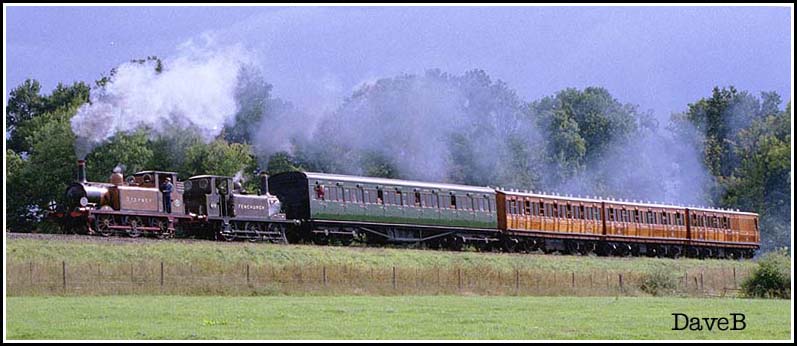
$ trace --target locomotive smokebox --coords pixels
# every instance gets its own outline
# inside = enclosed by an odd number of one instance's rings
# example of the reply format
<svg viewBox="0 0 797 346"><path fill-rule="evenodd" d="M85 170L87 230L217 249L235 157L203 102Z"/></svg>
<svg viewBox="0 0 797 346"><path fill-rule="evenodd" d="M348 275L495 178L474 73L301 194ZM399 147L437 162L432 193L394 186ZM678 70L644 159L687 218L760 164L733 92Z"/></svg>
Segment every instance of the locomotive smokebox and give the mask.
<svg viewBox="0 0 797 346"><path fill-rule="evenodd" d="M265 172L261 172L260 175L260 195L264 195L268 193L268 176Z"/></svg>
<svg viewBox="0 0 797 346"><path fill-rule="evenodd" d="M85 160L78 160L77 162L78 168L77 177L77 181L83 183L87 182L86 177L86 167Z"/></svg>

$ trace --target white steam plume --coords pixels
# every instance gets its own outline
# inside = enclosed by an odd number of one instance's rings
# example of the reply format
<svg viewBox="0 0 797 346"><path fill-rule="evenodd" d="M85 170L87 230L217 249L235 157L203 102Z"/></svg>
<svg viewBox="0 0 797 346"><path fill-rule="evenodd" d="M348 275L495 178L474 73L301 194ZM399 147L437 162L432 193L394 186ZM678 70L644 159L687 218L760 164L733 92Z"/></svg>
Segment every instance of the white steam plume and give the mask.
<svg viewBox="0 0 797 346"><path fill-rule="evenodd" d="M206 37L206 42L199 46L190 41L180 46L176 57L163 60L163 68L161 72L156 71L155 62L150 60L145 63L131 62L120 65L108 83L92 91L90 102L80 108L71 121L72 131L77 135L76 154L82 159L96 146L120 132L130 132L142 127L150 127L152 134L161 134L166 129L195 127L206 141L210 141L221 132L224 125L233 121L237 110L237 105L234 95L239 72L242 65L247 62L247 54L239 47L213 47L212 40Z"/></svg>

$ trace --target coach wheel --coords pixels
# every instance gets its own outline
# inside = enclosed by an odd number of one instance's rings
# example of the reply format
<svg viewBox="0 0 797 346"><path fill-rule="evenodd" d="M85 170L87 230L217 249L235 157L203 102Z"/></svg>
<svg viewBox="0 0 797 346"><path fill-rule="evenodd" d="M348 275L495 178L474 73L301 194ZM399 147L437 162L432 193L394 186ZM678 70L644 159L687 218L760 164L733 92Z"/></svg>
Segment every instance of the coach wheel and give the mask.
<svg viewBox="0 0 797 346"><path fill-rule="evenodd" d="M540 244L540 249L546 254L551 254L556 250L552 247L548 246L548 242L547 242L544 240L542 240Z"/></svg>
<svg viewBox="0 0 797 346"><path fill-rule="evenodd" d="M113 216L107 215L102 215L97 217L95 228L99 234L105 237L111 236L113 234L113 230L111 227L116 225Z"/></svg>
<svg viewBox="0 0 797 346"><path fill-rule="evenodd" d="M579 244L578 251L581 255L585 256L587 255L594 250L594 243L588 242L584 242Z"/></svg>
<svg viewBox="0 0 797 346"><path fill-rule="evenodd" d="M619 256L624 257L630 256L632 253L632 249L630 245L622 243L617 245L617 251Z"/></svg>
<svg viewBox="0 0 797 346"><path fill-rule="evenodd" d="M354 237L356 234L355 232L355 234L351 236L347 235L343 235L339 236L338 240L342 246L349 246L353 243Z"/></svg>
<svg viewBox="0 0 797 346"><path fill-rule="evenodd" d="M682 254L682 250L681 247L677 246L671 246L669 250L670 257L671 257L675 259L680 258Z"/></svg>
<svg viewBox="0 0 797 346"><path fill-rule="evenodd" d="M317 245L328 245L330 241L329 236L324 234L318 233L316 233L313 238L313 243Z"/></svg>
<svg viewBox="0 0 797 346"><path fill-rule="evenodd" d="M454 236L449 243L449 249L453 251L462 251L464 247L465 242L463 238L458 236Z"/></svg>
<svg viewBox="0 0 797 346"><path fill-rule="evenodd" d="M512 253L516 252L520 248L519 243L517 239L505 238L503 240L503 246L505 251Z"/></svg>
<svg viewBox="0 0 797 346"><path fill-rule="evenodd" d="M127 231L127 234L131 237L135 238L141 236L142 233L140 229L143 225L143 222L140 217L128 217L127 220L126 224L130 227Z"/></svg>

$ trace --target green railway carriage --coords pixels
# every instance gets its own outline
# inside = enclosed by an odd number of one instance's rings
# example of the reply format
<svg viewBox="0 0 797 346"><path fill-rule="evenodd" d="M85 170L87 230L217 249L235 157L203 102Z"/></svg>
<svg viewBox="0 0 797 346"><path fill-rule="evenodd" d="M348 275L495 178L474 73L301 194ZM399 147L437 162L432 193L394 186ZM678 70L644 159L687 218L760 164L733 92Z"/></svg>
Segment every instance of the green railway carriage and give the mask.
<svg viewBox="0 0 797 346"><path fill-rule="evenodd" d="M496 239L497 229L497 218L494 189L460 185L306 172L288 172L269 177L269 191L277 196L283 203L283 209L287 219L299 219L305 225L304 234L323 241L337 239L346 242L360 235L389 242L411 242L460 241L464 242L482 240L486 243Z"/></svg>

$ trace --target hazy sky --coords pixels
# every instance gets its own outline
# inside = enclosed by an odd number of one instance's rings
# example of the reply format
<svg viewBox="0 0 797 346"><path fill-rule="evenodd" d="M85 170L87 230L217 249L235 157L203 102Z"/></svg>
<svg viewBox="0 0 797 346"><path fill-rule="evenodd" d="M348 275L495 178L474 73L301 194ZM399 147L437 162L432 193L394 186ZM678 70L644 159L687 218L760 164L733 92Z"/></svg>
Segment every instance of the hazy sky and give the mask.
<svg viewBox="0 0 797 346"><path fill-rule="evenodd" d="M241 44L252 54L277 96L309 109L329 109L337 106L358 84L404 73L421 74L432 67L457 75L474 68L484 69L493 79L503 80L528 102L569 87L605 86L620 102L639 104L643 110L651 109L660 116L684 110L688 103L709 95L713 86L733 85L758 95L762 91L777 91L785 101L790 100L791 41L790 7L291 7L6 7L6 45L5 95L27 78L37 78L48 92L59 82L94 81L122 62L151 55L167 58L175 54L179 44L209 33L223 44Z"/></svg>

